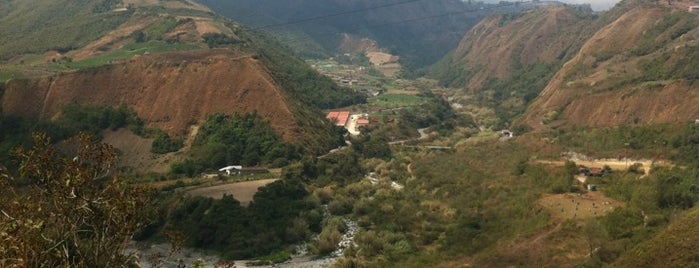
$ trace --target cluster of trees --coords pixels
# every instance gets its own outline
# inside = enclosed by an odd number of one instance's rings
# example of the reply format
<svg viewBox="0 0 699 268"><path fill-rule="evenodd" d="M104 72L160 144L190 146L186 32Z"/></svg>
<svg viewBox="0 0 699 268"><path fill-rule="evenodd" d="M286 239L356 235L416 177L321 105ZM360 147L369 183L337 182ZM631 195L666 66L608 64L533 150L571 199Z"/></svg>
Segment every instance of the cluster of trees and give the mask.
<svg viewBox="0 0 699 268"><path fill-rule="evenodd" d="M657 158L666 159L693 166L699 166L699 124L691 122L683 124L671 124L634 126L624 125L613 128L600 128L596 129L582 128L574 128L568 131L559 130L558 139L563 146L588 154L593 154L599 157L625 157L629 155L652 155Z"/></svg>
<svg viewBox="0 0 699 268"><path fill-rule="evenodd" d="M178 197L163 203L157 220L147 228L148 233L142 233L136 238L145 239L155 235L156 231L178 232L185 236L185 245L219 252L224 259L243 259L263 256L286 250L288 246L308 240L312 234L320 232L323 215L321 207L317 200L311 198L303 183L299 180L285 179L273 183L261 188L255 195L253 200L247 207L243 207L233 196L227 195L218 200L204 197L189 197L182 199Z"/></svg>
<svg viewBox="0 0 699 268"><path fill-rule="evenodd" d="M56 121L51 123L56 128L48 132L57 137L66 138L75 135L80 132L85 132L95 136L100 136L101 132L106 129L110 129L114 130L126 127L136 134L140 135L144 135L144 123L133 111L124 106L116 108L101 106L83 106L75 103L71 103L63 107L61 115Z"/></svg>
<svg viewBox="0 0 699 268"><path fill-rule="evenodd" d="M230 45L240 42L224 34L218 33L209 33L211 34L207 34L203 35L204 42L206 43L209 48L214 48L216 47Z"/></svg>
<svg viewBox="0 0 699 268"><path fill-rule="evenodd" d="M257 40L259 44L266 44L256 49L260 59L266 62L269 69L270 68L276 80L282 84L285 88L291 89L298 99L311 104L320 109L329 109L349 106L355 104L366 102L366 96L354 91L349 88L339 86L329 78L319 74L299 58L288 52L288 49L284 48L276 41L267 36L252 33L251 37Z"/></svg>
<svg viewBox="0 0 699 268"><path fill-rule="evenodd" d="M96 2L94 7L93 8L93 12L97 13L106 12L110 11L117 7L117 5L121 4L121 0L102 0L100 1L94 1Z"/></svg>
<svg viewBox="0 0 699 268"><path fill-rule="evenodd" d="M271 127L269 123L256 113L243 115L235 114L231 116L220 114L211 115L201 127L198 135L194 142L190 158L182 163L173 164L172 173L192 175L207 169L212 169L234 164L249 166L267 165L282 166L293 160L299 159L301 151L299 147L285 142Z"/></svg>
<svg viewBox="0 0 699 268"><path fill-rule="evenodd" d="M33 132L39 132L44 133L54 140L62 140L76 135L82 132L98 137L101 135L101 131L105 129L114 129L127 127L137 134L143 134L143 122L138 118L134 112L122 106L118 108L98 107L87 107L72 103L64 107L59 118L54 121L38 121L14 117L0 117L0 163L6 163L9 159L10 151L18 147L27 147L31 145L31 136Z"/></svg>
<svg viewBox="0 0 699 268"><path fill-rule="evenodd" d="M386 137L377 133L364 133L364 134L352 140L352 150L366 158L374 158L389 159L392 154L390 149L388 145L388 141Z"/></svg>
<svg viewBox="0 0 699 268"><path fill-rule="evenodd" d="M242 206L233 196L224 196L221 200L201 197L183 197L176 193L166 196L154 204L156 218L135 237L139 240L145 240L176 232L185 238L185 245L198 248L216 251L225 259L257 258L271 254L278 261L284 261L283 255L288 257L290 246L307 241L315 234L322 233L324 212L321 206L322 200L309 192L309 188L331 185L345 185L356 181L363 176L365 172L360 163L361 157L350 149L320 159L314 158L305 158L283 169L282 179L259 189L252 201L247 207ZM314 248L317 252L323 254L333 250L336 244L327 241L325 245ZM331 241L335 241L339 234L333 232Z"/></svg>
<svg viewBox="0 0 699 268"><path fill-rule="evenodd" d="M85 106L74 103L70 103L62 108L60 116L56 119L51 121L26 119L15 117L0 117L0 163L7 163L10 151L18 147L28 147L31 143L31 136L33 132L45 133L53 140L59 141L84 133L99 138L105 129L112 129L127 128L134 133L141 136L155 138L152 147L152 153L165 153L179 150L182 146L182 141L172 139L165 132L155 129L146 129L143 122L134 111L125 106L121 106L116 108L103 106Z"/></svg>
<svg viewBox="0 0 699 268"><path fill-rule="evenodd" d="M177 151L183 147L183 141L179 140L174 140L170 138L168 134L163 131L159 130L153 130L151 135L154 137L151 148L151 153L162 154Z"/></svg>

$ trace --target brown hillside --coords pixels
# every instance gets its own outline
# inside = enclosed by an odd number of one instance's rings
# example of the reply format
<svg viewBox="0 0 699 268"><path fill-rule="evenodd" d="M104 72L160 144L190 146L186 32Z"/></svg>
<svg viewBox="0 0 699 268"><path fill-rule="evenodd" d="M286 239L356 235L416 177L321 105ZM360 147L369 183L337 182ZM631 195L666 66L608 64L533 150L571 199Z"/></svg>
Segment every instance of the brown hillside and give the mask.
<svg viewBox="0 0 699 268"><path fill-rule="evenodd" d="M651 239L646 241L627 251L618 258L612 267L699 267L699 253L696 249L699 245L699 239L695 239L699 233L699 210L694 208L666 228Z"/></svg>
<svg viewBox="0 0 699 268"><path fill-rule="evenodd" d="M461 42L454 54L453 61L462 64L465 69L476 73L466 82L466 89L473 91L479 90L488 79L496 79L503 80L510 77L516 69L525 69L535 64L554 64L562 60L572 47L577 43L573 41L580 38L580 33L587 23L585 19L571 12L570 8L560 7L554 7L545 9L530 11L515 18L510 15L503 15L489 18L484 20L472 29Z"/></svg>
<svg viewBox="0 0 699 268"><path fill-rule="evenodd" d="M65 104L75 102L86 105L105 105L112 106L125 105L131 108L146 121L148 127L154 127L162 129L174 136L183 137L191 125L205 119L207 115L214 113L248 113L256 111L270 122L273 128L284 136L284 140L296 142L300 141L294 114L285 99L285 95L270 77L267 70L254 57L226 50L205 51L146 56L135 58L125 63L33 80L13 80L7 84L7 88L2 100L4 114L35 118L54 118Z"/></svg>
<svg viewBox="0 0 699 268"><path fill-rule="evenodd" d="M565 64L551 80L520 121L536 128L544 128L548 125L612 126L622 124L668 123L699 119L699 87L697 82L699 63L699 29L699 17L680 9L665 6L645 5L633 8L604 27L589 39L574 58Z"/></svg>

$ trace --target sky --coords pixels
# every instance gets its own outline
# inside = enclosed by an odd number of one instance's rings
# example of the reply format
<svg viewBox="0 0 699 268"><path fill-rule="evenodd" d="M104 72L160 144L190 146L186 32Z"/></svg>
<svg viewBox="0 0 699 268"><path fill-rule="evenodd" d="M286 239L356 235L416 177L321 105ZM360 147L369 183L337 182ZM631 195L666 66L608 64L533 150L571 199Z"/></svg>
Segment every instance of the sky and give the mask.
<svg viewBox="0 0 699 268"><path fill-rule="evenodd" d="M604 11L608 10L621 0L540 0L543 1L558 1L569 4L590 4L592 9L595 11ZM500 2L500 0L479 0L488 3L496 3ZM503 0L508 2L521 1L532 1L530 0Z"/></svg>
<svg viewBox="0 0 699 268"><path fill-rule="evenodd" d="M559 0L559 1L570 4L590 4L592 9L596 11L599 11L608 10L616 4L620 0Z"/></svg>

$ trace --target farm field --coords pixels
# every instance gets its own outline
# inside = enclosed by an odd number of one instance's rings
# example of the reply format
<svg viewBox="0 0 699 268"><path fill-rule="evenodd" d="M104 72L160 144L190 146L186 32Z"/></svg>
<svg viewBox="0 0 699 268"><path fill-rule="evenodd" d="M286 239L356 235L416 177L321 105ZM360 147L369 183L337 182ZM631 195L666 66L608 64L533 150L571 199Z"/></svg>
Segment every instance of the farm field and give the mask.
<svg viewBox="0 0 699 268"><path fill-rule="evenodd" d="M537 201L537 204L548 210L554 219L559 219L563 220L570 219L583 219L603 216L612 211L616 208L624 206L625 203L606 197L602 192L591 192L579 195L571 193L550 195L545 195Z"/></svg>
<svg viewBox="0 0 699 268"><path fill-rule="evenodd" d="M266 185L276 181L279 179L265 179L263 180L249 181L226 184L206 187L196 188L188 191L188 193L194 196L201 196L219 199L226 195L231 195L244 206L246 206L252 201L254 196L258 189Z"/></svg>

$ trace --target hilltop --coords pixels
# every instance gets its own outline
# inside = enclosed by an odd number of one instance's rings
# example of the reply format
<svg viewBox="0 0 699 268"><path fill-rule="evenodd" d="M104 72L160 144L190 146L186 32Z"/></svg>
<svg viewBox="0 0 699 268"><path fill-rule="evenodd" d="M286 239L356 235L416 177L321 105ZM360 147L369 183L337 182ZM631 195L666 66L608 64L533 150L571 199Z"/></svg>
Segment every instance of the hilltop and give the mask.
<svg viewBox="0 0 699 268"><path fill-rule="evenodd" d="M699 62L697 53L699 16L686 11L690 2L656 3L641 1L624 1L608 12L599 14L582 7L555 7L529 11L518 15L506 14L493 16L483 20L466 34L458 47L431 69L431 75L439 80L442 85L462 89L463 95L472 95L481 103L493 108L504 125L527 126L523 128L546 129L563 125L572 126L607 127L625 124L670 123L685 122L699 117L696 92Z"/></svg>
<svg viewBox="0 0 699 268"><path fill-rule="evenodd" d="M551 7L532 10L518 14L507 14L495 15L485 19L475 26L466 34L457 48L432 68L431 75L439 80L443 86L463 89L464 93L476 95L481 101L494 107L501 120L507 120L522 112L544 86L546 82L566 60L570 59L579 48L587 35L591 35L591 23L594 17L590 9L579 7Z"/></svg>
<svg viewBox="0 0 699 268"><path fill-rule="evenodd" d="M181 52L137 57L127 62L52 77L23 80L13 80L8 82L3 100L5 114L24 117L49 119L57 115L65 103L76 102L85 105L103 105L116 106L125 105L132 108L151 127L159 128L175 136L183 136L193 122L202 121L208 114L219 113L250 113L255 111L269 120L273 127L288 140L299 141L300 137L294 131L294 114L281 89L264 69L264 65L250 55L226 50L203 50L191 52Z"/></svg>
<svg viewBox="0 0 699 268"><path fill-rule="evenodd" d="M246 0L227 1L217 0L202 0L200 2L215 11L234 20L274 33L286 44L302 55L310 57L324 57L337 54L345 48L347 34L358 40L367 39L376 44L382 51L401 57L401 63L412 68L423 68L436 62L456 46L467 31L485 17L496 12L516 13L543 5L557 5L561 3L553 2L519 3L503 2L499 4L487 4L482 2L451 0L425 1L391 1L387 0L373 1L306 0L294 1L264 0L260 1Z"/></svg>
<svg viewBox="0 0 699 268"><path fill-rule="evenodd" d="M538 99L534 101L520 121L534 128L541 128L547 125L613 126L625 124L672 123L693 120L699 116L697 82L699 75L699 17L678 6L645 3L637 4L627 3L616 8L624 12L612 20L587 40L573 58L565 64L547 84Z"/></svg>
<svg viewBox="0 0 699 268"><path fill-rule="evenodd" d="M301 130L297 128L300 113L311 117L313 113L299 111L310 104L318 108L331 108L362 100L357 95L318 75L304 63L287 52L271 39L248 30L237 24L220 18L205 7L189 1L106 1L101 5L94 4L78 6L56 0L45 0L39 8L23 17L17 15L29 9L25 2L13 1L2 3L1 27L19 29L11 43L4 43L2 58L12 58L0 67L0 77L10 80L6 85L7 93L3 99L3 110L9 115L49 119L53 118L67 102L75 102L90 105L127 106L137 112L149 126L162 128L171 135L182 136L190 124L195 124L209 114L219 112L228 114L257 112L270 121L286 140L299 142ZM54 13L62 14L70 12L77 14L72 17L56 17L49 36L25 28ZM88 18L104 21L114 17L114 23L100 26L99 30L83 32L84 26L70 23L88 22ZM81 29L81 38L74 37L75 29ZM304 83L305 78L318 81L312 84ZM34 46L21 46L26 42Z"/></svg>

